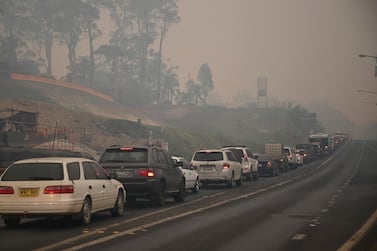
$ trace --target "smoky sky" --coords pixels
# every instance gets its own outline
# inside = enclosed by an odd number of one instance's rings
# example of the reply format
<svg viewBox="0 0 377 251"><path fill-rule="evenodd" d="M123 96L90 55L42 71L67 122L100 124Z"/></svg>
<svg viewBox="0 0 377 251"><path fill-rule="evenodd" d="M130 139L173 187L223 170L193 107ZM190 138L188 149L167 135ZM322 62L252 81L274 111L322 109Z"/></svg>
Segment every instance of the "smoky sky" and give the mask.
<svg viewBox="0 0 377 251"><path fill-rule="evenodd" d="M215 88L214 92L222 98L224 102L230 102L239 92L250 92L255 100L258 76L267 76L268 95L276 100L304 105L312 101L323 102L342 112L346 117L356 123L377 122L377 114L377 95L357 92L359 90L377 91L377 80L374 76L375 58L358 58L359 53L377 56L377 0L231 0L179 0L180 23L171 27L164 46L165 57L170 59L170 62L179 66L178 72L181 85L190 77L195 79L201 64L208 63L212 71Z"/></svg>
<svg viewBox="0 0 377 251"><path fill-rule="evenodd" d="M347 118L356 124L377 122L377 94L356 91L361 90L377 92L377 80L374 76L374 68L377 64L374 58L359 58L358 54L377 56L377 0L219 0L177 0L181 22L170 27L163 47L163 56L171 64L179 66L178 74L182 89L189 77L195 79L201 65L205 63L209 65L213 75L214 87L213 93L221 98L224 104L230 104L239 93L250 93L251 102L256 101L257 77L267 77L267 84L269 100L288 102L305 106L309 102L322 102L338 110ZM110 18L103 15L99 25L104 34L95 40L96 47L107 42L112 28ZM64 57L56 56L54 72L62 76L66 63ZM87 44L81 44L78 50L88 52ZM58 51L65 54L64 48Z"/></svg>

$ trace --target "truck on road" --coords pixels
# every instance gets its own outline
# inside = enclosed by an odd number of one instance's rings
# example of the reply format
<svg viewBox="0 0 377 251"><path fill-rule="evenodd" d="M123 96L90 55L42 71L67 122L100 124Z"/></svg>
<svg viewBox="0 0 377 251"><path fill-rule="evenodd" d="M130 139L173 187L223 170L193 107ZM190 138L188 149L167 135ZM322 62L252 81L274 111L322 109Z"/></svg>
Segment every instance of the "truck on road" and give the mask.
<svg viewBox="0 0 377 251"><path fill-rule="evenodd" d="M279 171L286 172L288 169L288 158L284 151L284 147L283 143L266 143L265 146L265 153L273 158L276 163L278 164L279 170Z"/></svg>

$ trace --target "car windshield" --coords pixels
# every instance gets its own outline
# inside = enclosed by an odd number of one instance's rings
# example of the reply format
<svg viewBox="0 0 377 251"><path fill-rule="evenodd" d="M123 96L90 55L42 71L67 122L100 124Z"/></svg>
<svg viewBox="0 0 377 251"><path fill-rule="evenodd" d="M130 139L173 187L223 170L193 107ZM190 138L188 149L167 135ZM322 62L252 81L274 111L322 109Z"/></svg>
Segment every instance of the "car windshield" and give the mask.
<svg viewBox="0 0 377 251"><path fill-rule="evenodd" d="M223 160L223 156L222 152L197 152L195 155L193 160L198 161L219 161Z"/></svg>
<svg viewBox="0 0 377 251"><path fill-rule="evenodd" d="M99 161L99 162L103 163L110 162L133 163L146 163L148 159L148 150L144 148L132 148L123 150L119 148L116 149L109 149L105 151Z"/></svg>
<svg viewBox="0 0 377 251"><path fill-rule="evenodd" d="M26 181L55 180L63 180L64 176L63 171L63 165L60 163L21 163L19 164L14 164L9 167L6 171L1 180L4 181Z"/></svg>

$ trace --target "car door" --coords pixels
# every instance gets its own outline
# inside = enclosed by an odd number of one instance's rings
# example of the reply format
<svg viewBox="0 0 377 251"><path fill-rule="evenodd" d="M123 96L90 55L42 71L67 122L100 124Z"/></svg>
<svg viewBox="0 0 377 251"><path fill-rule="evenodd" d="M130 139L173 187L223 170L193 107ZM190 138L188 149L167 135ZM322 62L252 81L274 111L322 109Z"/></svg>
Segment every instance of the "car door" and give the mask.
<svg viewBox="0 0 377 251"><path fill-rule="evenodd" d="M97 179L102 187L103 189L103 207L106 208L112 208L116 200L118 191L117 190L116 186L111 182L111 180L106 172L98 163L92 162L91 163L92 167L95 169L96 173Z"/></svg>
<svg viewBox="0 0 377 251"><path fill-rule="evenodd" d="M235 176L234 174L236 180L239 180L241 178L242 172L242 167L240 162L238 161L232 151L226 151L226 155L229 162L231 162L231 166L233 169Z"/></svg>
<svg viewBox="0 0 377 251"><path fill-rule="evenodd" d="M175 167L173 160L169 154L165 151L161 149L157 150L159 162L165 173L166 177L167 185L167 189L170 191L178 190L180 185L181 178L182 172L178 167Z"/></svg>
<svg viewBox="0 0 377 251"><path fill-rule="evenodd" d="M196 178L196 176L194 172L190 167L188 163L185 159L182 159L182 168L184 171L186 184L186 188L193 188L195 184Z"/></svg>
<svg viewBox="0 0 377 251"><path fill-rule="evenodd" d="M97 211L103 208L104 208L105 204L104 199L104 195L106 186L104 184L103 180L97 178L97 171L95 167L92 163L91 161L83 161L82 164L84 173L85 183L88 188L89 193L92 199L92 211Z"/></svg>

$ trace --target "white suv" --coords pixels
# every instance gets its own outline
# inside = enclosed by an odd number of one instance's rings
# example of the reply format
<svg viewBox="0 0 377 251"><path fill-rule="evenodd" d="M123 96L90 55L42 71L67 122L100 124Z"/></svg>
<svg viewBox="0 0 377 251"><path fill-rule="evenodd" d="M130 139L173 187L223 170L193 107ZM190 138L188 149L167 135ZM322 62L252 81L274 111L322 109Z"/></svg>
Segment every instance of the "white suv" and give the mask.
<svg viewBox="0 0 377 251"><path fill-rule="evenodd" d="M258 161L256 157L250 149L250 148L243 146L228 146L221 148L224 149L231 150L234 154L238 161L241 163L242 167L242 173L246 180L254 180L258 179L259 175L258 174Z"/></svg>
<svg viewBox="0 0 377 251"><path fill-rule="evenodd" d="M293 147L285 146L283 149L285 154L287 155L288 163L289 167L293 168L297 168L298 166L298 160L296 155L296 151Z"/></svg>
<svg viewBox="0 0 377 251"><path fill-rule="evenodd" d="M195 152L192 158L191 163L192 168L198 173L203 187L210 183L214 184L225 183L231 189L234 185L234 181L238 186L242 185L242 176L241 163L237 160L232 151L224 149L210 149L208 150L200 150Z"/></svg>

